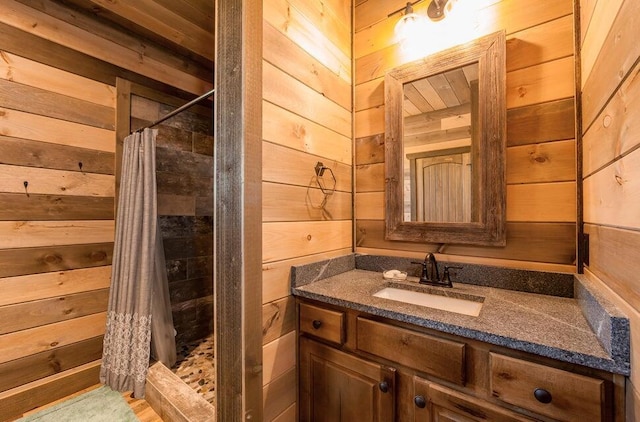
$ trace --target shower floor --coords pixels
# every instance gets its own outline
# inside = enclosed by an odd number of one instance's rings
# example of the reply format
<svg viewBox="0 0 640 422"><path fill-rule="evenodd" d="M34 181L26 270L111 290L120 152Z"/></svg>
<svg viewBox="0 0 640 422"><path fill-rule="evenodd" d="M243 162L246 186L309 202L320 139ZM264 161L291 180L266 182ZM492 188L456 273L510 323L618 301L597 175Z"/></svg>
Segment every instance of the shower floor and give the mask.
<svg viewBox="0 0 640 422"><path fill-rule="evenodd" d="M203 339L193 342L181 347L177 352L177 363L171 370L188 385L212 404L215 405L215 373L214 342L214 335L213 334Z"/></svg>

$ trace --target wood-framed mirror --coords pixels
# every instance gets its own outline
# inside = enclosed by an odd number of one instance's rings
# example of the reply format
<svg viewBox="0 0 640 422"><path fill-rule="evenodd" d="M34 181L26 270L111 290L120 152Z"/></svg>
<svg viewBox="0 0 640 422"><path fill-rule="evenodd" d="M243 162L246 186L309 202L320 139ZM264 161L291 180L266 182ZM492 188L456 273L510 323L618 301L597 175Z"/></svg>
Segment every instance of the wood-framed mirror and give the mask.
<svg viewBox="0 0 640 422"><path fill-rule="evenodd" d="M506 243L506 164L506 88L505 33L501 31L475 40L461 46L457 46L390 70L385 76L385 239L390 240L436 243L471 244L503 247Z"/></svg>

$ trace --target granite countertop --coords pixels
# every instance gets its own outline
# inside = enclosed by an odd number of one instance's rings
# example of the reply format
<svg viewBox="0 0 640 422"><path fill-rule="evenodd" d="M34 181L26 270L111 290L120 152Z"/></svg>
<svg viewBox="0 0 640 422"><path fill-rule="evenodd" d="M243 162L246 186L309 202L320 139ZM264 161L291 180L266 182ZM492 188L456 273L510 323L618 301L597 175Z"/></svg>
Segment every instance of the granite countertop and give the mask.
<svg viewBox="0 0 640 422"><path fill-rule="evenodd" d="M422 289L435 290L446 296L469 295L483 297L484 301L480 314L476 317L375 297L371 295L390 284L390 280L383 279L381 272L358 269L347 269L336 274L325 274L327 278L319 278L303 285L297 283L291 288L294 295L368 313L374 315L497 345L624 375L629 375L629 359L614 357L605 349L589 324L577 299L454 282L453 289L419 285L416 277L408 277L406 281L392 281L399 286L418 291Z"/></svg>

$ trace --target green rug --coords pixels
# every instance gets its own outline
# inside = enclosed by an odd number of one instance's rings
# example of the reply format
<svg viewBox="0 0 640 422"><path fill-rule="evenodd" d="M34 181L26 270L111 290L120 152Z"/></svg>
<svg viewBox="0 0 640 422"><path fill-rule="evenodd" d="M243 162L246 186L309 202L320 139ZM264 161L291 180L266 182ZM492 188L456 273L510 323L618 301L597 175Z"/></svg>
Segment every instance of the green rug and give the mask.
<svg viewBox="0 0 640 422"><path fill-rule="evenodd" d="M43 410L35 414L19 419L16 422L120 422L137 422L139 421L121 394L112 390L109 387L103 386L79 396Z"/></svg>

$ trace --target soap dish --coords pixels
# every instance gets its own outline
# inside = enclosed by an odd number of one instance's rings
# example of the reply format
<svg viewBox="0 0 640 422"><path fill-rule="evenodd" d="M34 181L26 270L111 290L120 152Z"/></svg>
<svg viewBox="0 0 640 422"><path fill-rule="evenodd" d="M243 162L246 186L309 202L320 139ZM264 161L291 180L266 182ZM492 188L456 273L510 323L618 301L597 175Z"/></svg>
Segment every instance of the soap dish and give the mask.
<svg viewBox="0 0 640 422"><path fill-rule="evenodd" d="M382 274L384 279L397 281L406 280L407 276L407 272L398 270L384 270Z"/></svg>

